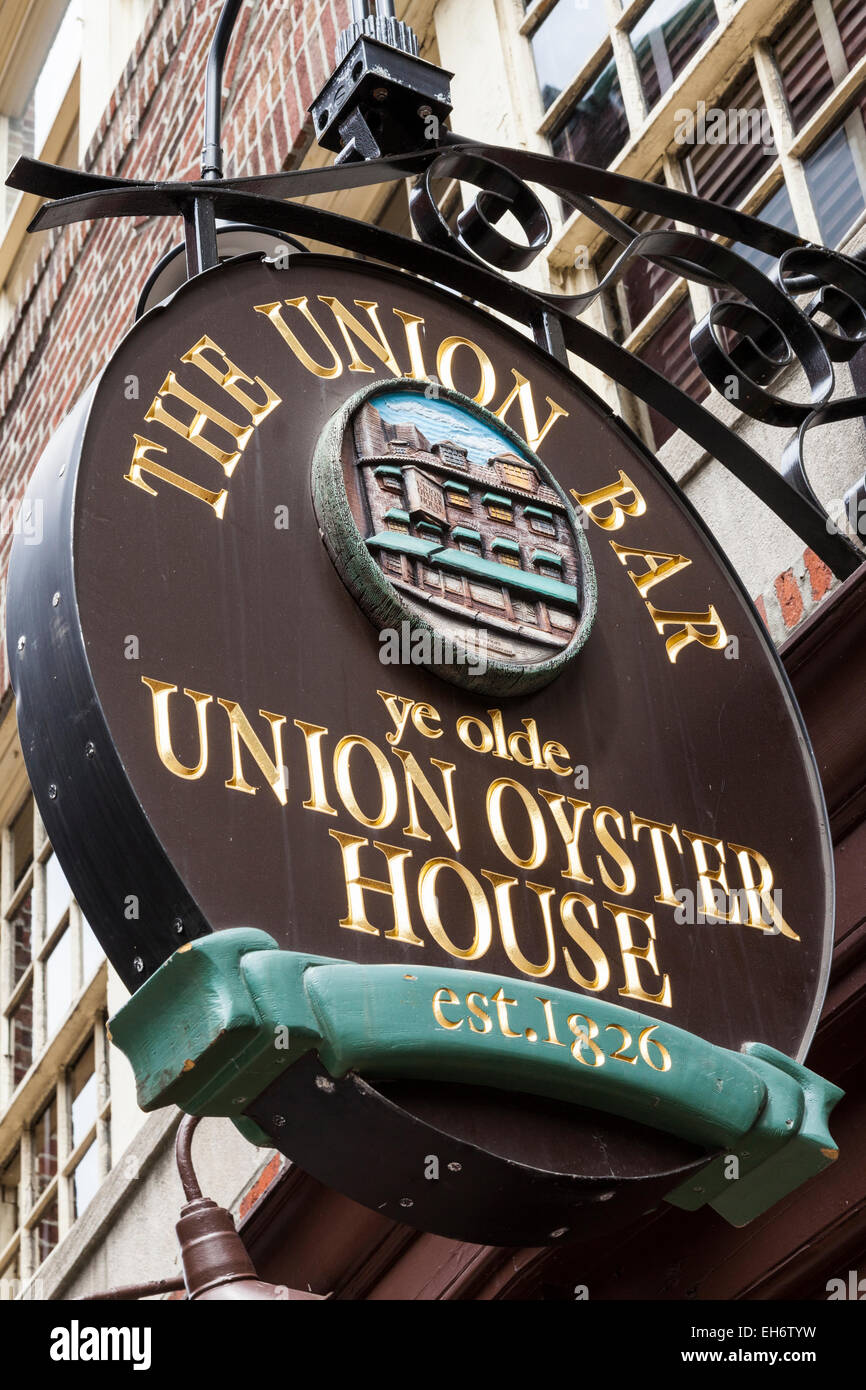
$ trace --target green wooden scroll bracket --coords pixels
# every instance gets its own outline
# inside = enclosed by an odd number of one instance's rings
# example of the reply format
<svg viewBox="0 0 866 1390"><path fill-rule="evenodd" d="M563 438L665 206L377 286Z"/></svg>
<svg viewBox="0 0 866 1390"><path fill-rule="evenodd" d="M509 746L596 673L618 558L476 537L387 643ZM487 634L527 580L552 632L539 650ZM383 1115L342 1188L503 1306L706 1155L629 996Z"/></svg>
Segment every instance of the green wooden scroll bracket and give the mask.
<svg viewBox="0 0 866 1390"><path fill-rule="evenodd" d="M313 1049L334 1078L356 1071L367 1079L402 1078L465 1082L533 1094L609 1112L687 1140L713 1154L706 1167L668 1195L667 1201L690 1211L709 1204L734 1226L747 1223L837 1158L827 1119L844 1092L772 1048L752 1042L737 1054L667 1023L603 1000L521 980L449 968L364 965L281 951L271 937L256 930L238 929L214 934L179 949L111 1020L110 1037L132 1062L140 1106L147 1111L174 1104L189 1114L229 1117L250 1140L270 1147L273 1141L242 1115L245 1108L288 1067Z"/></svg>

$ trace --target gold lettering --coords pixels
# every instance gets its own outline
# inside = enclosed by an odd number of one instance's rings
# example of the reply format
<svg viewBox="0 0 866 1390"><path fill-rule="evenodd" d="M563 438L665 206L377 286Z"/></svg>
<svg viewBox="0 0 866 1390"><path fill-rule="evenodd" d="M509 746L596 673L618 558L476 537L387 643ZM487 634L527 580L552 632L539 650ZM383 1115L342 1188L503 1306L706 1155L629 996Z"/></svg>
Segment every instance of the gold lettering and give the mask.
<svg viewBox="0 0 866 1390"><path fill-rule="evenodd" d="M482 1024L481 1028L476 1027L471 1018L469 1022L469 1028L471 1032L484 1035L488 1034L492 1031L493 1025L489 1015L481 1008L480 1004L487 1006L489 1002L487 996L474 992L467 995L466 1004L470 1014ZM479 1004L474 1004L475 1000L479 1000Z"/></svg>
<svg viewBox="0 0 866 1390"><path fill-rule="evenodd" d="M135 433L135 449L129 473L124 475L124 479L152 496L158 496L157 491L144 481L143 474L148 474L168 484L209 505L219 519L223 519L228 496L226 489L216 493L196 484L148 457L147 450L153 450L162 454L168 454L165 448Z"/></svg>
<svg viewBox="0 0 866 1390"><path fill-rule="evenodd" d="M593 881L584 871L579 850L579 840L583 819L591 804L539 789L539 794L549 805L556 825L564 841L568 860L568 867L560 872L564 878L592 885ZM564 808L566 804L575 812L570 826Z"/></svg>
<svg viewBox="0 0 866 1390"><path fill-rule="evenodd" d="M425 326L425 319L394 308L393 313L403 322L409 351L411 368L410 375L412 379L422 381L427 379L427 374L420 334L421 328Z"/></svg>
<svg viewBox="0 0 866 1390"><path fill-rule="evenodd" d="M281 805L287 806L286 777L282 747L282 732L287 718L259 710L261 717L267 720L271 727L274 745L274 760L269 758L258 736L238 703L219 699L218 704L225 709L229 717L232 747L233 775L225 786L254 796L258 790L246 781L242 768L241 741L246 746Z"/></svg>
<svg viewBox="0 0 866 1390"><path fill-rule="evenodd" d="M147 422L161 423L221 465L227 477L231 477L254 431L254 425L239 426L179 383L174 372L170 372L145 416ZM209 423L221 430L235 442L236 447L232 453L204 438L203 431ZM192 421L185 423L167 411L164 404L164 398L175 399L190 407L193 412Z"/></svg>
<svg viewBox="0 0 866 1390"><path fill-rule="evenodd" d="M384 755L375 744L366 739L358 737L348 737L340 741L334 753L334 774L339 793L345 807L358 822L368 828L380 829L390 826L398 812L398 795L396 782L391 768ZM368 817L357 801L351 779L350 759L356 748L363 748L370 756L379 780L381 795L381 807L374 817Z"/></svg>
<svg viewBox="0 0 866 1390"><path fill-rule="evenodd" d="M524 1035L512 1031L509 1026L507 1011L508 1007L516 1007L517 1001L505 997L504 989L500 988L496 995L492 996L492 1001L496 1004L499 1026L503 1036L511 1038L518 1038Z"/></svg>
<svg viewBox="0 0 866 1390"><path fill-rule="evenodd" d="M722 650L727 647L728 638L724 625L713 605L705 613L693 612L668 612L657 610L651 603L647 603L648 610L659 633L663 635L666 627L677 626L681 629L665 641L669 659L674 665L681 651L694 642L712 650ZM710 627L710 632L700 632L699 627Z"/></svg>
<svg viewBox="0 0 866 1390"><path fill-rule="evenodd" d="M749 910L748 920L743 924L769 931L775 927L780 934L797 941L801 939L786 921L777 905L776 897L773 893L774 879L773 871L768 861L760 852L741 845L729 844L730 849L736 854L745 891ZM760 885L755 884L754 865L760 870L761 878Z"/></svg>
<svg viewBox="0 0 866 1390"><path fill-rule="evenodd" d="M607 988L610 981L610 969L606 956L597 942L576 919L575 908L579 903L588 912L591 926L597 932L599 928L597 907L588 897L578 893L571 893L564 897L560 907L560 914L563 926L575 944L581 948L595 967L595 973L591 980L584 977L577 969L568 950L563 948L563 957L569 977L583 989L592 992L599 992Z"/></svg>
<svg viewBox="0 0 866 1390"><path fill-rule="evenodd" d="M616 925L625 977L625 986L618 990L619 995L667 1007L672 1007L672 995L669 977L660 973L655 950L656 933L653 915L632 909L626 910L604 902L604 908L612 914ZM656 994L648 993L641 984L638 961L645 961L658 978L662 979L662 989ZM649 939L641 948L635 944L629 919L641 922L646 926Z"/></svg>
<svg viewBox="0 0 866 1390"><path fill-rule="evenodd" d="M249 413L254 427L262 423L283 401L260 377L251 378L241 371L211 338L205 336L180 360L196 366L223 389ZM262 402L256 401L239 386L240 382L258 386L263 392L266 399ZM222 360L224 371L207 359L205 353L209 351L215 352Z"/></svg>
<svg viewBox="0 0 866 1390"><path fill-rule="evenodd" d="M691 566L692 561L681 555L621 546L611 540L610 545L624 566L630 558L639 558L646 564L646 572L642 575L627 571L642 598L646 599L647 595L654 586Z"/></svg>
<svg viewBox="0 0 866 1390"><path fill-rule="evenodd" d="M364 896L365 891L391 897L395 923L394 929L386 933L386 938L410 945L424 947L425 943L417 937L412 929L405 875L406 861L412 858L412 852L374 841L374 848L386 857L389 875L389 883L362 876L360 866L360 850L369 847L369 840L331 830L329 834L341 846L348 901L347 916L339 922L341 927L370 934L380 935L380 931L368 921Z"/></svg>
<svg viewBox="0 0 866 1390"><path fill-rule="evenodd" d="M501 936L508 958L517 969L534 978L544 978L553 971L555 964L555 948L550 903L554 893L554 889L531 883L526 884L527 889L536 895L540 903L546 943L547 956L543 965L535 965L522 953L517 941L511 899L511 890L519 884L517 879L484 870L481 875L493 885Z"/></svg>
<svg viewBox="0 0 866 1390"><path fill-rule="evenodd" d="M445 1004L452 1006L458 1006L460 1001L455 992L449 988L441 988L433 997L432 1005L434 1016L440 1027L447 1030L456 1030L462 1027L464 1020L454 1021L447 1020L441 1011ZM470 1028L474 1031L480 1031L473 1028L470 1021Z"/></svg>
<svg viewBox="0 0 866 1390"><path fill-rule="evenodd" d="M492 942L492 917L483 889L471 872L460 863L451 859L439 858L427 862L420 873L418 888L421 911L431 935L438 945L448 953L458 959L473 960L482 958L489 949ZM441 921L439 900L436 889L439 875L445 869L452 871L466 888L472 908L474 924L474 937L468 949L461 949L452 942Z"/></svg>
<svg viewBox="0 0 866 1390"><path fill-rule="evenodd" d="M502 854L511 862L524 869L534 869L540 867L546 859L548 844L547 832L540 809L531 794L520 784L509 779L500 779L491 784L487 793L487 816L492 835ZM532 836L532 849L528 858L521 858L511 845L504 826L501 809L502 796L507 789L515 791L527 812Z"/></svg>
<svg viewBox="0 0 866 1390"><path fill-rule="evenodd" d="M614 839L607 827L606 822L609 818L616 827L622 840L626 838L625 824L622 815L613 808L603 806L596 809L593 818L595 832L602 846L614 860L622 872L623 878L619 883L611 877L600 856L597 856L596 861L603 884L612 891L623 896L629 896L636 890L637 878L633 863L621 844Z"/></svg>
<svg viewBox="0 0 866 1390"><path fill-rule="evenodd" d="M672 840L679 854L683 853L681 839L676 825L669 825L638 817L631 813L631 821L634 841L638 842L641 830L649 830L651 843L659 882L659 892L655 897L655 902L677 908L680 904L675 896L663 838L665 835Z"/></svg>
<svg viewBox="0 0 866 1390"><path fill-rule="evenodd" d="M285 304L289 307L297 309L304 319L313 329L332 357L332 365L323 366L315 361L283 318L283 305L279 302L254 307L255 311L267 317L283 338L303 367L313 375L321 379L338 379L343 373L343 363L336 349L309 309L308 297L303 296L296 299L285 300Z"/></svg>
<svg viewBox="0 0 866 1390"><path fill-rule="evenodd" d="M495 413L496 417L504 421L515 400L519 400L523 421L523 436L532 451L537 452L558 419L569 417L569 413L547 396L547 403L551 408L547 421L543 428L539 429L533 393L530 382L516 369L512 368L512 374L515 379L515 386L507 398Z"/></svg>
<svg viewBox="0 0 866 1390"><path fill-rule="evenodd" d="M471 750L483 754L489 753L494 748L494 740L490 729L480 720L474 717L463 717L458 720L457 727L458 735L463 743ZM480 745L472 741L471 734L473 728L479 730L481 737Z"/></svg>
<svg viewBox="0 0 866 1390"><path fill-rule="evenodd" d="M150 689L153 699L154 728L156 747L162 763L173 775L186 780L199 780L207 770L208 758L207 708L212 702L212 696L185 689L184 695L193 700L196 710L199 744L199 761L192 769L181 763L174 754L171 737L169 707L170 696L177 692L178 686L142 677L142 682Z"/></svg>
<svg viewBox="0 0 866 1390"><path fill-rule="evenodd" d="M310 799L303 803L305 809L337 817L338 813L329 803L327 797L321 746L322 740L328 733L328 729L295 720L295 726L304 734L310 784Z"/></svg>
<svg viewBox="0 0 866 1390"><path fill-rule="evenodd" d="M627 516L639 517L646 513L647 505L642 495L624 472L620 471L618 483L582 495L572 489L572 494L594 523L606 530L619 530L624 524ZM605 515L597 515L597 509L610 503L610 511ZM622 499L631 496L631 501L626 502Z"/></svg>
<svg viewBox="0 0 866 1390"><path fill-rule="evenodd" d="M724 846L721 841L685 831L684 835L691 843L694 857L699 876L699 886L701 894L701 909L705 917L724 922L740 923L739 904L734 900L733 911L729 914L725 912L723 903L718 900L719 896L715 892L712 884L718 884L726 903L730 901L730 892L726 876ZM707 856L707 848L711 848L719 857L719 863L714 870L710 868Z"/></svg>
<svg viewBox="0 0 866 1390"><path fill-rule="evenodd" d="M437 374L446 387L454 389L453 370L453 362L457 350L462 347L468 348L476 357L481 371L481 380L480 387L474 399L477 404L487 406L496 392L496 376L494 366L486 352L471 340L465 337L455 336L446 339L441 343L437 357Z"/></svg>
<svg viewBox="0 0 866 1390"><path fill-rule="evenodd" d="M374 373L375 369L359 358L356 352L352 335L362 343L384 365L397 377L401 376L401 369L386 338L378 317L378 302L357 300L354 305L366 311L378 335L378 340L336 297L320 295L319 300L330 308L335 317L350 356L349 371L357 373Z"/></svg>
<svg viewBox="0 0 866 1390"><path fill-rule="evenodd" d="M447 802L447 808L434 789L412 753L406 750L395 749L394 754L402 761L409 809L409 824L403 831L404 835L430 842L431 837L421 826L418 819L415 792L416 788L451 843L456 853L460 853L461 845L457 824L453 785L453 775L456 769L454 765L431 758L431 764L441 771Z"/></svg>

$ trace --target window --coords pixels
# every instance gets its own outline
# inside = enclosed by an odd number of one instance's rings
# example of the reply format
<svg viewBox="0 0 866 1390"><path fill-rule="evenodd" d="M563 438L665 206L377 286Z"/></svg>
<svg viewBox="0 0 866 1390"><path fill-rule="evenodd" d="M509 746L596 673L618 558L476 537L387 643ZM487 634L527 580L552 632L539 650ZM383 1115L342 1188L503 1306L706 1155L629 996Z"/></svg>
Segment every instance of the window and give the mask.
<svg viewBox="0 0 866 1390"><path fill-rule="evenodd" d="M497 538L492 543L491 550L495 560L512 567L521 568L520 546L515 542L504 538Z"/></svg>
<svg viewBox="0 0 866 1390"><path fill-rule="evenodd" d="M620 83L615 64L612 57L592 82L579 94L574 105L551 136L552 151L557 157L604 167L613 162L628 138L629 130Z"/></svg>
<svg viewBox="0 0 866 1390"><path fill-rule="evenodd" d="M828 59L817 22L814 6L810 0L794 17L788 17L774 48L775 57L781 76L794 128L798 131L832 93L834 84Z"/></svg>
<svg viewBox="0 0 866 1390"><path fill-rule="evenodd" d="M714 0L654 0L630 33L631 43L637 59L641 82L648 109L652 107L670 87L718 23Z"/></svg>
<svg viewBox="0 0 866 1390"><path fill-rule="evenodd" d="M838 246L857 219L866 209L866 171L860 157L860 148L862 137L862 123L859 114L851 118L861 126L859 131L849 129L847 124L835 130L804 161L807 183L819 223L823 240L830 246Z"/></svg>
<svg viewBox="0 0 866 1390"><path fill-rule="evenodd" d="M540 535L555 537L556 529L554 514L545 508L531 507L524 507L524 515L532 531Z"/></svg>
<svg viewBox="0 0 866 1390"><path fill-rule="evenodd" d="M410 525L410 518L409 513L401 509L391 509L386 513L385 520L387 529L392 532L408 534Z"/></svg>
<svg viewBox="0 0 866 1390"><path fill-rule="evenodd" d="M563 561L561 557L553 553L539 550L534 552L532 559L533 566L540 575L552 578L562 579Z"/></svg>
<svg viewBox="0 0 866 1390"><path fill-rule="evenodd" d="M488 515L491 520L510 523L513 521L513 502L508 496L492 493L488 493L483 496L482 501L487 510Z"/></svg>
<svg viewBox="0 0 866 1390"><path fill-rule="evenodd" d="M724 113L723 123L708 117L706 124L705 138L688 147L681 162L690 191L703 198L736 207L740 205L769 168L776 155L769 118L754 65L750 65L719 101L714 109Z"/></svg>
<svg viewBox="0 0 866 1390"><path fill-rule="evenodd" d="M692 355L690 345L690 334L695 322L690 301L687 297L671 312L637 355L665 377L697 400L703 400L709 392L710 388ZM675 431L676 427L664 416L648 408L654 445L658 449Z"/></svg>
<svg viewBox="0 0 866 1390"><path fill-rule="evenodd" d="M83 0L73 0L58 15L54 25L44 31L41 67L34 72L31 64L28 72L27 54L21 56L18 80L10 83L3 102L6 152L6 174L20 156L40 156L79 63L82 43ZM20 195L11 189L5 191L5 222L11 215ZM46 13L56 14L58 6L44 6Z"/></svg>
<svg viewBox="0 0 866 1390"><path fill-rule="evenodd" d="M84 1041L41 1106L34 1121L23 1130L10 1152L0 1153L0 1299L16 1298L22 1281L31 1277L91 1202L110 1167L110 1109L104 1016L101 1011L89 1026Z"/></svg>
<svg viewBox="0 0 866 1390"><path fill-rule="evenodd" d="M613 338L621 343L626 341L655 305L676 281L673 273L639 256L635 256L607 292L605 299ZM654 214L626 212L621 217L639 234L662 230L673 230L673 223ZM621 244L611 242L597 263L596 271L599 282L606 277L625 249Z"/></svg>
<svg viewBox="0 0 866 1390"><path fill-rule="evenodd" d="M581 71L597 49L608 36L608 27L604 4L598 0L587 5L584 0L558 0L535 30L530 40L544 105L547 109Z"/></svg>
<svg viewBox="0 0 866 1390"><path fill-rule="evenodd" d="M847 62L851 68L866 54L866 11L861 0L833 0L833 10Z"/></svg>
<svg viewBox="0 0 866 1390"><path fill-rule="evenodd" d="M787 187L783 183L765 204L756 210L754 216L792 233L797 233L797 224ZM777 263L774 257L755 248L735 243L733 249L767 275Z"/></svg>
<svg viewBox="0 0 866 1390"><path fill-rule="evenodd" d="M400 467L382 466L375 469L375 475L381 488L386 491L402 494L403 490L403 475Z"/></svg>
<svg viewBox="0 0 866 1390"><path fill-rule="evenodd" d="M452 532L452 538L460 550L477 555L481 555L482 541L480 533L475 530L464 527L457 527Z"/></svg>

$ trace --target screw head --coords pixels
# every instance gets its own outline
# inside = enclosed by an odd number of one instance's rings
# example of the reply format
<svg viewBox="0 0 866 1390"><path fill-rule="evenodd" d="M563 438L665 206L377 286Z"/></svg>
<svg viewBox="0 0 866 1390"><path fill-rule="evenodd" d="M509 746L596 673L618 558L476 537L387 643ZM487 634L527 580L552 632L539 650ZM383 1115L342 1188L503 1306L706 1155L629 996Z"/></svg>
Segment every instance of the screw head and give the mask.
<svg viewBox="0 0 866 1390"><path fill-rule="evenodd" d="M462 1172L462 1165L458 1162L452 1162L447 1165L448 1167L448 1171L456 1174Z"/></svg>
<svg viewBox="0 0 866 1390"><path fill-rule="evenodd" d="M26 646L26 636L23 635L19 637L17 644L17 648L19 652L23 652Z"/></svg>
<svg viewBox="0 0 866 1390"><path fill-rule="evenodd" d="M58 790L56 784L51 783L48 788L48 793L49 799L54 800L57 798Z"/></svg>
<svg viewBox="0 0 866 1390"><path fill-rule="evenodd" d="M388 87L381 87L374 90L373 95L374 99L379 102L383 102L387 100L389 95Z"/></svg>
<svg viewBox="0 0 866 1390"><path fill-rule="evenodd" d="M272 1118L272 1123L277 1128L281 1128L285 1126L286 1120L284 1116L280 1115L274 1115Z"/></svg>
<svg viewBox="0 0 866 1390"><path fill-rule="evenodd" d="M96 750L94 742L88 742L85 747L85 754L88 759L94 758Z"/></svg>
<svg viewBox="0 0 866 1390"><path fill-rule="evenodd" d="M433 115L433 109L428 105L423 105L418 108L418 116L423 119L426 119Z"/></svg>
<svg viewBox="0 0 866 1390"><path fill-rule="evenodd" d="M413 1207L414 1203L412 1199L405 1197L400 1200L400 1206L403 1208L408 1209Z"/></svg>
<svg viewBox="0 0 866 1390"><path fill-rule="evenodd" d="M559 1228L550 1233L550 1239L560 1239L568 1233L568 1228Z"/></svg>
<svg viewBox="0 0 866 1390"><path fill-rule="evenodd" d="M144 970L144 963L142 957L135 957L133 961L133 968L138 973L142 973Z"/></svg>
<svg viewBox="0 0 866 1390"><path fill-rule="evenodd" d="M173 928L176 934L183 934L184 928L184 924L182 919L179 917L174 919L173 924Z"/></svg>
<svg viewBox="0 0 866 1390"><path fill-rule="evenodd" d="M56 609L60 604L61 600L61 596L59 592L56 592L52 598L52 606Z"/></svg>

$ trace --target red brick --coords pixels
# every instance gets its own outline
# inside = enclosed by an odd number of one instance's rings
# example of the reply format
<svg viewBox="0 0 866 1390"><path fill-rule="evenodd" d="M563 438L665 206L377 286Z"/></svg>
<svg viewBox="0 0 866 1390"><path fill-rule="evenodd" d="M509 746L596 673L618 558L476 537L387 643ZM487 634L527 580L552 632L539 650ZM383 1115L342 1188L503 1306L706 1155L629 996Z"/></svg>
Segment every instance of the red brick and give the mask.
<svg viewBox="0 0 866 1390"><path fill-rule="evenodd" d="M811 549L807 549L804 558L811 585L812 597L814 602L820 602L826 595L832 586L833 576L829 568Z"/></svg>
<svg viewBox="0 0 866 1390"><path fill-rule="evenodd" d="M780 605L784 622L787 628L793 628L799 623L804 614L804 607L801 593L792 570L788 570L777 578L775 582L775 589Z"/></svg>
<svg viewBox="0 0 866 1390"><path fill-rule="evenodd" d="M259 1199L270 1187L282 1171L283 1159L277 1154L267 1166L256 1182L242 1198L239 1209L239 1215L241 1219L245 1217Z"/></svg>
<svg viewBox="0 0 866 1390"><path fill-rule="evenodd" d="M765 603L763 596L759 595L754 601L757 610L766 628L769 628L768 616Z"/></svg>

